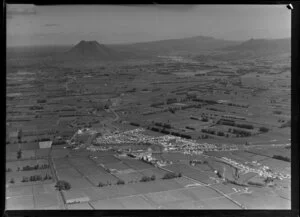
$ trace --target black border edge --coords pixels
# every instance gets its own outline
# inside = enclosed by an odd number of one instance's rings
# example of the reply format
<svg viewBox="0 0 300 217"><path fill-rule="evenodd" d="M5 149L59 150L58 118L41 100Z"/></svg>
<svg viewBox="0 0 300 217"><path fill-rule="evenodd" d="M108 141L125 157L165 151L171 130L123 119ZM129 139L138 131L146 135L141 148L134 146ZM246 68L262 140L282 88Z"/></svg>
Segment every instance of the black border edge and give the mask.
<svg viewBox="0 0 300 217"><path fill-rule="evenodd" d="M33 210L5 211L5 176L1 176L3 184L1 190L3 192L1 200L2 216L88 216L152 216L156 217L161 216L239 216L271 216L275 217L294 216L299 216L299 138L298 140L299 132L299 113L300 109L299 96L300 91L299 64L300 57L299 52L300 43L299 42L300 36L299 32L300 12L300 2L290 1L292 2L282 1L250 1L248 0L243 2L243 4L287 4L291 3L293 7L291 11L292 27L292 52L291 56L292 64L291 68L292 76L291 86L292 108L291 131L292 147L292 210L246 210L248 211L238 210L168 210L164 211L160 210L128 210L124 211L118 210L77 210L79 211L71 210ZM3 28L1 33L3 52L1 65L4 69L2 72L6 71L6 4L33 4L37 5L70 4L98 4L101 2L93 0L77 1L65 0L61 1L53 0L9 0L3 1L2 16L3 18L1 23ZM2 158L4 164L2 168L5 175L5 137L6 130L2 130L3 140L1 153L3 153ZM167 1L146 1L142 4L171 4ZM202 1L201 4L224 4L220 1ZM101 1L102 4L122 4L124 3L112 1ZM6 73L3 79L3 92L6 93ZM2 114L6 114L6 106L3 103L3 109ZM132 1L127 4L140 4L140 3ZM6 129L6 115L3 122ZM239 4L241 3L235 2L226 4ZM192 2L187 1L184 3L189 4Z"/></svg>

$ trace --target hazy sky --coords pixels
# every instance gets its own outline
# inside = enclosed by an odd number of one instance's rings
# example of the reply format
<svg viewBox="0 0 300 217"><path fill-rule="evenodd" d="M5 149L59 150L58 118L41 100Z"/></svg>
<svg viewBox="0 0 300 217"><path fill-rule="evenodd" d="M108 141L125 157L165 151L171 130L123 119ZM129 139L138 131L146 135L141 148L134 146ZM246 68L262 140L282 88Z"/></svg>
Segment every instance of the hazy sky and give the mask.
<svg viewBox="0 0 300 217"><path fill-rule="evenodd" d="M45 6L23 5L7 5L7 46L39 45L56 44L75 44L82 40L96 40L101 43L107 44L116 43L126 43L158 40L196 36L212 36L216 38L221 38L229 40L247 40L251 38L280 38L291 37L291 11L287 9L285 5L161 5L111 6L107 5L97 6Z"/></svg>

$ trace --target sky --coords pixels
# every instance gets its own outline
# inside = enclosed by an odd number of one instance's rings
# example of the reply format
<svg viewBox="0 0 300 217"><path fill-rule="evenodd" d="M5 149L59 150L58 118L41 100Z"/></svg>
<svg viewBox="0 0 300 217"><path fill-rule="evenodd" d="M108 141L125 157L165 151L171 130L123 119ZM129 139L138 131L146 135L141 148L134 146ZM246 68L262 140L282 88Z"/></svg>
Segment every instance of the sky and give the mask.
<svg viewBox="0 0 300 217"><path fill-rule="evenodd" d="M286 8L286 5L130 5L94 5L78 6L74 5L46 6L24 5L7 5L7 46L59 45L70 45L78 43L81 40L95 40L100 43L107 44L130 43L200 36L211 36L219 39L244 41L253 38L282 38L291 37L291 11Z"/></svg>

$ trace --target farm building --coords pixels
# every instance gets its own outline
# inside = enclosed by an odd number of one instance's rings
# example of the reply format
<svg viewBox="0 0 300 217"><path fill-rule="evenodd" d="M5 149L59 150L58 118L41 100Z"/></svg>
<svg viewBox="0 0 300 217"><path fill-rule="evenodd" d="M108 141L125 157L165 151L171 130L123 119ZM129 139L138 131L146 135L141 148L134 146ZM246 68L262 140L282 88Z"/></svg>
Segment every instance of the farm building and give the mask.
<svg viewBox="0 0 300 217"><path fill-rule="evenodd" d="M67 204L80 203L89 202L90 200L90 198L82 192L78 191L68 191L64 192L65 199Z"/></svg>
<svg viewBox="0 0 300 217"><path fill-rule="evenodd" d="M52 144L52 141L41 141L43 142L39 142L39 147L40 149L45 148L51 148Z"/></svg>

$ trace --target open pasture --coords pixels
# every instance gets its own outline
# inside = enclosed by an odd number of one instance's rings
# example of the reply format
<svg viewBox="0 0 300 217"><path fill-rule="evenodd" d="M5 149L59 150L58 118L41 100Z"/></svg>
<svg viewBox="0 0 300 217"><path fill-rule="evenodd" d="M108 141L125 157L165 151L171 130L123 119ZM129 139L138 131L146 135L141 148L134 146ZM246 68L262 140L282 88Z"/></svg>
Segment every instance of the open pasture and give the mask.
<svg viewBox="0 0 300 217"><path fill-rule="evenodd" d="M76 178L79 178L83 176L74 168L70 167L67 168L61 168L56 170L58 178L61 180Z"/></svg>
<svg viewBox="0 0 300 217"><path fill-rule="evenodd" d="M84 178L68 178L70 177L64 179L64 180L70 183L72 189L77 189L89 187L93 187L93 185L88 181Z"/></svg>
<svg viewBox="0 0 300 217"><path fill-rule="evenodd" d="M38 142L32 142L30 143L24 143L20 144L20 149L23 150L35 150L40 149L39 146Z"/></svg>
<svg viewBox="0 0 300 217"><path fill-rule="evenodd" d="M190 179L184 177L180 177L173 180L176 182L180 185L182 186L180 187L186 187L186 186L195 184L198 182L193 181Z"/></svg>
<svg viewBox="0 0 300 217"><path fill-rule="evenodd" d="M96 164L90 159L86 157L71 157L69 158L68 159L69 163L74 166L76 167L79 166L91 166Z"/></svg>
<svg viewBox="0 0 300 217"><path fill-rule="evenodd" d="M32 195L21 195L23 196L18 196L14 197L6 198L6 209L9 210L33 210L34 208L34 200Z"/></svg>
<svg viewBox="0 0 300 217"><path fill-rule="evenodd" d="M291 158L291 150L289 149L287 149L283 147L278 148L274 148L270 147L271 148L263 149L250 149L249 152L254 154L266 156L273 157L274 155L278 155Z"/></svg>
<svg viewBox="0 0 300 217"><path fill-rule="evenodd" d="M67 168L72 167L70 163L67 158L55 158L53 159L54 165L54 166L56 169Z"/></svg>
<svg viewBox="0 0 300 217"><path fill-rule="evenodd" d="M22 150L21 159L35 159L35 150Z"/></svg>
<svg viewBox="0 0 300 217"><path fill-rule="evenodd" d="M54 183L50 184L46 184L34 185L32 186L33 190L34 195L35 194L44 193L52 193L56 191L55 184L57 183Z"/></svg>
<svg viewBox="0 0 300 217"><path fill-rule="evenodd" d="M96 201L90 202L91 206L95 209L100 210L105 209L103 210L108 209L123 209L125 208L121 202L114 198L113 199L103 200Z"/></svg>
<svg viewBox="0 0 300 217"><path fill-rule="evenodd" d="M111 163L105 164L105 167L109 169L114 169L122 171L123 170L127 170L132 168L120 161L116 163Z"/></svg>
<svg viewBox="0 0 300 217"><path fill-rule="evenodd" d="M248 208L246 209L290 209L291 207L291 201L280 197L277 195L272 194L265 191L260 188L252 192L251 194L247 193L243 193L231 195L233 199L238 201L243 204Z"/></svg>
<svg viewBox="0 0 300 217"><path fill-rule="evenodd" d="M145 163L140 160L130 159L122 159L123 163L127 165L133 169L137 170L137 171L146 169L155 168L152 165Z"/></svg>
<svg viewBox="0 0 300 217"><path fill-rule="evenodd" d="M258 175L257 173L249 172L245 174L240 174L239 177L238 181L242 183L247 183L247 181L254 177Z"/></svg>
<svg viewBox="0 0 300 217"><path fill-rule="evenodd" d="M213 183L211 179L208 177L212 174L204 172L197 169L196 168L196 167L189 166L185 164L174 164L164 167L165 168L172 171L176 173L182 173L182 175L186 176L201 182L208 183Z"/></svg>
<svg viewBox="0 0 300 217"><path fill-rule="evenodd" d="M193 198L192 197L188 197L187 195L181 193L183 192L175 190L171 190L169 191L157 192L153 193L149 193L145 195L148 199L150 199L152 203L156 204L158 206L161 204L176 201L184 201L193 200Z"/></svg>
<svg viewBox="0 0 300 217"><path fill-rule="evenodd" d="M203 205L202 206L202 202L198 201L185 201L179 200L181 201L174 201L166 203L162 203L160 207L162 209L194 209L192 210L201 209L205 209Z"/></svg>
<svg viewBox="0 0 300 217"><path fill-rule="evenodd" d="M188 195L195 200L200 200L204 198L207 199L214 198L222 196L221 195L215 191L204 186L199 186L201 187L194 187L183 190L183 194L187 194Z"/></svg>
<svg viewBox="0 0 300 217"><path fill-rule="evenodd" d="M52 158L63 158L69 155L70 150L68 149L52 149L51 152L51 154L50 154Z"/></svg>
<svg viewBox="0 0 300 217"><path fill-rule="evenodd" d="M55 207L59 208L59 206L63 204L62 203L59 193L59 192L55 191L57 192L47 193L42 193L34 194L35 200L35 209L46 209L49 207Z"/></svg>
<svg viewBox="0 0 300 217"><path fill-rule="evenodd" d="M5 153L6 158L6 162L11 161L13 161L18 160L17 156L17 152L10 152L6 150L6 155Z"/></svg>
<svg viewBox="0 0 300 217"><path fill-rule="evenodd" d="M104 173L103 168L100 167L95 165L85 165L81 166L75 166L76 170L80 173L86 176L98 174Z"/></svg>
<svg viewBox="0 0 300 217"><path fill-rule="evenodd" d="M136 183L130 184L128 185L132 188L139 194L146 194L151 192L155 192L164 191L167 189L158 183L162 181L152 181L150 182Z"/></svg>
<svg viewBox="0 0 300 217"><path fill-rule="evenodd" d="M93 209L90 205L89 203L76 203L72 204L68 204L67 207L68 210L91 210Z"/></svg>
<svg viewBox="0 0 300 217"><path fill-rule="evenodd" d="M160 169L155 167L152 168L143 170L141 172L143 175L151 177L153 175L157 178L155 179L160 179L165 175L166 171Z"/></svg>
<svg viewBox="0 0 300 217"><path fill-rule="evenodd" d="M87 177L90 181L91 182L95 185L93 186L97 186L100 182L104 184L110 183L112 184L116 184L118 180L119 179L114 176L106 172L102 172L97 174L87 176Z"/></svg>
<svg viewBox="0 0 300 217"><path fill-rule="evenodd" d="M151 203L145 200L143 196L127 196L129 197L120 198L116 199L126 208L124 209L154 209L158 207L156 206L155 206Z"/></svg>
<svg viewBox="0 0 300 217"><path fill-rule="evenodd" d="M38 158L45 158L49 156L51 151L51 149L49 148L46 148L42 149L37 149L35 153L37 159Z"/></svg>
<svg viewBox="0 0 300 217"><path fill-rule="evenodd" d="M67 207L68 210L90 210L94 209L88 204L90 203L79 203L75 204L68 204Z"/></svg>
<svg viewBox="0 0 300 217"><path fill-rule="evenodd" d="M240 207L225 197L218 197L220 198L215 198L207 200L201 200L202 205L203 203L204 209L233 209L233 210L237 209L241 209L241 207Z"/></svg>
<svg viewBox="0 0 300 217"><path fill-rule="evenodd" d="M124 185L120 186L116 186L98 187L93 187L78 189L81 191L85 193L90 199L92 201L102 200L112 198L123 197L130 196L138 194L138 192L136 191L131 187L127 185Z"/></svg>
<svg viewBox="0 0 300 217"><path fill-rule="evenodd" d="M31 186L14 186L12 187L7 187L6 190L6 195L4 196L9 197L15 197L20 196L33 195L33 187Z"/></svg>
<svg viewBox="0 0 300 217"><path fill-rule="evenodd" d="M22 145L19 143L16 144L10 144L6 145L6 152L16 152L20 149L22 148L20 146Z"/></svg>
<svg viewBox="0 0 300 217"><path fill-rule="evenodd" d="M104 165L113 163L117 163L121 161L120 160L112 155L106 155L102 156L99 156L95 159L93 160L99 164L104 164Z"/></svg>
<svg viewBox="0 0 300 217"><path fill-rule="evenodd" d="M182 185L175 181L178 179L181 179L179 178L173 178L175 179L163 180L157 180L157 183L165 190L163 191L178 189L178 188L182 188Z"/></svg>

